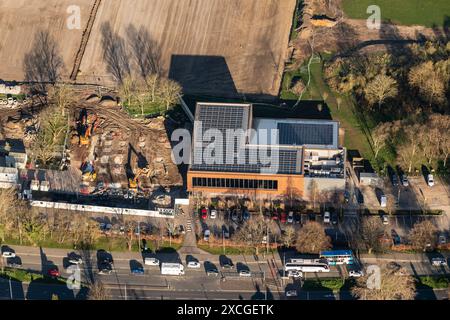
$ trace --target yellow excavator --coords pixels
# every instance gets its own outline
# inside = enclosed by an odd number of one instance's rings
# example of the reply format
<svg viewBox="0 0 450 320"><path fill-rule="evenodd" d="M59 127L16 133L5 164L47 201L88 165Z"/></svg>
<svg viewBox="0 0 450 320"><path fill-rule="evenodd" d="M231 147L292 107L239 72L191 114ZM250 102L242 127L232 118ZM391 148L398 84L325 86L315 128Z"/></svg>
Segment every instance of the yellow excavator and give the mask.
<svg viewBox="0 0 450 320"><path fill-rule="evenodd" d="M139 177L142 175L148 177L151 175L151 171L149 167L148 166L145 168L139 168L136 173L135 173L133 178L129 178L129 189L133 190L137 190L137 189L139 185Z"/></svg>

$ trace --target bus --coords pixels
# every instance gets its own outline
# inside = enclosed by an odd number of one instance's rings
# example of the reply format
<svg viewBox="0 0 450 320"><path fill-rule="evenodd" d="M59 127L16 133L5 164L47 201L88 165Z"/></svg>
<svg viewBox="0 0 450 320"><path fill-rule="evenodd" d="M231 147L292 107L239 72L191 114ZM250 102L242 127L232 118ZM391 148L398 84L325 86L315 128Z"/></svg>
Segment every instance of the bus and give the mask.
<svg viewBox="0 0 450 320"><path fill-rule="evenodd" d="M351 250L335 250L333 251L322 251L320 254L320 258L326 259L327 260L329 265L341 265L346 264L351 265L355 263L353 254Z"/></svg>
<svg viewBox="0 0 450 320"><path fill-rule="evenodd" d="M326 260L320 259L290 259L290 261L285 264L284 268L286 272L292 271L311 272L330 272L330 269L328 264Z"/></svg>

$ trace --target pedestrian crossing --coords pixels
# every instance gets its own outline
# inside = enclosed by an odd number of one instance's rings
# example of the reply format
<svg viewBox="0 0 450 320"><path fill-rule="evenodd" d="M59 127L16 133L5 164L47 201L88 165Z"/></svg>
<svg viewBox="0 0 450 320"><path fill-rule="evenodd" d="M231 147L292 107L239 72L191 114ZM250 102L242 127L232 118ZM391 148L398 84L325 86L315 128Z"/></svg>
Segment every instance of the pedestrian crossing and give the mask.
<svg viewBox="0 0 450 320"><path fill-rule="evenodd" d="M192 219L190 218L188 218L186 222L186 228L187 232L191 232L192 230Z"/></svg>

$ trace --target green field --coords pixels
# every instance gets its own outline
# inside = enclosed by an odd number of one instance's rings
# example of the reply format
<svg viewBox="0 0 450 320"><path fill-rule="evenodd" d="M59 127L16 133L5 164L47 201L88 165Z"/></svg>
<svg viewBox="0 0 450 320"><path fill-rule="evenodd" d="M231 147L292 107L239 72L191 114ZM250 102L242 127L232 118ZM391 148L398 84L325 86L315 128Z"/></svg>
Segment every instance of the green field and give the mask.
<svg viewBox="0 0 450 320"><path fill-rule="evenodd" d="M450 21L450 0L343 0L343 8L348 17L358 19L366 19L371 15L366 12L369 5L378 5L381 10L381 17L383 21L390 21L397 24L406 25L421 25L429 27L449 25Z"/></svg>

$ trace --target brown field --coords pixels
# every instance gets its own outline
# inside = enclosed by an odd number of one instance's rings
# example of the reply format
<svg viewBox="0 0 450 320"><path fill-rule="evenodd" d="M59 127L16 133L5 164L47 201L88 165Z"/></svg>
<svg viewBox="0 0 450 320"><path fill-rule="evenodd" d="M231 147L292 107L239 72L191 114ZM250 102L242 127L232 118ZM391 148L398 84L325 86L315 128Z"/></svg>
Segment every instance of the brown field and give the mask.
<svg viewBox="0 0 450 320"><path fill-rule="evenodd" d="M101 3L77 80L83 82L109 84L113 79L103 58L102 26L110 26L115 42L125 44L126 51L130 51L127 30L132 25L138 30L142 27L149 33L147 39L159 53L158 63L167 74L182 83L185 92L190 93L233 95L244 93L271 95L277 95L280 84L288 47L289 36L296 0L134 0L132 6L128 0L108 0ZM129 53L124 53L126 60L129 60Z"/></svg>
<svg viewBox="0 0 450 320"><path fill-rule="evenodd" d="M23 64L25 55L32 49L34 38L38 30L48 31L50 35L58 45L60 54L64 63L63 75L70 73L76 53L79 47L84 26L94 0L0 0L0 28L1 32L0 43L0 79L9 80L17 80L19 81L24 79L24 68ZM70 5L78 5L81 9L81 20L82 26L81 30L69 30L66 25L66 21L69 15L66 11Z"/></svg>
<svg viewBox="0 0 450 320"><path fill-rule="evenodd" d="M105 45L103 39L115 49L119 46L119 60L124 61L132 72L137 72L137 65L134 61L132 42L130 38L130 28L143 31L145 36L138 45L151 46L157 66L167 75L181 83L186 93L232 96L251 94L277 96L287 54L295 0L133 0L133 4L128 0L103 0L98 11L77 78L77 82L110 85L115 82L110 62L106 61L103 55ZM55 40L64 65L61 75L63 79L68 79L74 65L75 60L94 0L0 0L0 29L2 33L0 40L0 80L25 80L24 56L31 52L37 31L44 30ZM78 5L81 9L81 30L70 30L66 27L67 9L71 5ZM105 37L104 26L110 27L110 38Z"/></svg>

